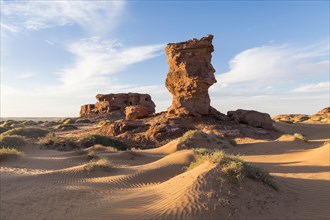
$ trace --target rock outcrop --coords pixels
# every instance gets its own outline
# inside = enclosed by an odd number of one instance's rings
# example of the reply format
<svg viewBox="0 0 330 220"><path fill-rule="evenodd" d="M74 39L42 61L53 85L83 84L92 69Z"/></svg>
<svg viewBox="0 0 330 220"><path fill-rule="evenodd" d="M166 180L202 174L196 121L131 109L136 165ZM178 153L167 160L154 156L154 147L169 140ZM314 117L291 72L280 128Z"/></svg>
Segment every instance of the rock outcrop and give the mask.
<svg viewBox="0 0 330 220"><path fill-rule="evenodd" d="M211 114L212 108L210 105L210 100L208 92L209 87L216 82L214 73L215 71L211 63L212 53L214 50L212 43L213 35L208 35L200 39L192 39L185 42L168 44L165 50L168 58L167 62L169 66L169 70L165 83L166 87L173 96L172 104L168 109L168 113L171 115L176 115L180 116L187 115L198 116Z"/></svg>
<svg viewBox="0 0 330 220"><path fill-rule="evenodd" d="M116 94L100 94L96 95L96 99L99 101L94 104L89 104L81 106L80 117L89 116L105 115L113 113L117 113L117 115L125 116L124 111L127 106L138 106L136 105L142 106L146 109L148 114L152 114L155 113L155 105L151 98L150 94L128 93L120 93Z"/></svg>
<svg viewBox="0 0 330 220"><path fill-rule="evenodd" d="M254 127L258 127L268 129L273 129L273 122L269 114L256 111L252 110L245 110L239 109L235 111L229 111L227 114L229 117L237 123L242 123L247 124Z"/></svg>
<svg viewBox="0 0 330 220"><path fill-rule="evenodd" d="M148 116L150 114L147 107L141 105L138 105L134 106L127 106L125 109L126 120L134 120L144 118Z"/></svg>
<svg viewBox="0 0 330 220"><path fill-rule="evenodd" d="M330 113L330 107L325 107L327 108L324 108L317 112L316 115L329 115Z"/></svg>

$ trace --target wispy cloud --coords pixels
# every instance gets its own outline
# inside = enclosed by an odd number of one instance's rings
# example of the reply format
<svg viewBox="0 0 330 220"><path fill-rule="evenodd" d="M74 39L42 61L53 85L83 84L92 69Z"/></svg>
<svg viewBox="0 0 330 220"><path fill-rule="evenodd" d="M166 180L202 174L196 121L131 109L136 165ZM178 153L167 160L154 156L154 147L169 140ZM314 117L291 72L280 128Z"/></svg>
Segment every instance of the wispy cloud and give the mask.
<svg viewBox="0 0 330 220"><path fill-rule="evenodd" d="M117 74L123 71L133 64L152 58L161 54L164 46L163 44L150 45L133 47L127 47L115 40L102 40L98 37L93 37L91 38L83 39L68 46L68 50L72 53L75 58L75 63L63 69L59 73L59 78L65 88L72 90L85 90L89 88L101 87L110 83L116 80L115 74Z"/></svg>
<svg viewBox="0 0 330 220"><path fill-rule="evenodd" d="M35 30L57 26L73 25L77 25L90 32L97 33L110 31L112 29L118 24L118 18L123 10L125 5L125 1L35 1L31 0L29 1L1 1L1 10L2 18L7 24L3 27L11 31L16 29L9 28L14 25L24 30Z"/></svg>
<svg viewBox="0 0 330 220"><path fill-rule="evenodd" d="M210 90L213 105L223 111L226 111L237 108L253 108L270 113L284 111L290 112L289 109L293 109L293 106L302 106L307 100L311 103L315 102L314 107L322 107L322 105L328 105L329 93L329 41L328 40L305 46L295 46L287 44L279 45L266 45L246 50L236 55L229 63L230 68L228 72L223 73L216 75L218 83L212 86ZM275 106L270 103L275 103L280 106Z"/></svg>
<svg viewBox="0 0 330 220"><path fill-rule="evenodd" d="M261 84L273 84L291 81L298 81L307 77L309 78L327 74L329 71L329 40L305 47L296 47L288 45L267 45L246 50L235 56L229 63L230 69L228 72L217 75L217 77L219 84L227 84L249 82Z"/></svg>
<svg viewBox="0 0 330 220"><path fill-rule="evenodd" d="M325 92L329 94L330 86L330 82L320 82L320 83L304 85L296 88L292 91L294 92L299 93L314 93Z"/></svg>
<svg viewBox="0 0 330 220"><path fill-rule="evenodd" d="M6 30L12 32L18 32L18 31L17 27L3 23L1 21L0 26L2 30Z"/></svg>
<svg viewBox="0 0 330 220"><path fill-rule="evenodd" d="M55 43L49 40L45 40L46 43L52 46L56 44Z"/></svg>

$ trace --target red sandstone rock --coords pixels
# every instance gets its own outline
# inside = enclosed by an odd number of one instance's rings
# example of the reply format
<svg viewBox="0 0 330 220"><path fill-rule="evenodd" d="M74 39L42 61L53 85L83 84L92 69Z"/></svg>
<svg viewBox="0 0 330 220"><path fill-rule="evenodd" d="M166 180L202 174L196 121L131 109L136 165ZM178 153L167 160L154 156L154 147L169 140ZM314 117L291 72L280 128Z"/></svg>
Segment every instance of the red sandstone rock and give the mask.
<svg viewBox="0 0 330 220"><path fill-rule="evenodd" d="M151 98L151 96L147 94L131 93L120 93L116 94L99 94L95 96L98 101L95 105L93 104L85 105L81 106L80 116L83 117L83 116L96 115L101 114L106 115L106 114L118 111L122 113L121 115L124 115L124 111L127 106L134 106L139 105L144 106L147 110L149 115L155 113L155 105Z"/></svg>
<svg viewBox="0 0 330 220"><path fill-rule="evenodd" d="M216 82L214 74L215 71L211 63L212 53L214 51L212 43L213 35L208 35L198 40L199 39L194 39L179 43L169 43L165 49L168 58L167 62L169 66L169 70L165 83L166 87L173 96L172 104L168 109L168 114L179 115L191 115L195 116L204 115L208 115L211 111L210 100L208 92L209 87Z"/></svg>
<svg viewBox="0 0 330 220"><path fill-rule="evenodd" d="M148 108L144 106L140 105L135 105L137 106L127 106L125 109L126 120L134 120L144 118L148 116L149 114Z"/></svg>
<svg viewBox="0 0 330 220"><path fill-rule="evenodd" d="M273 122L269 114L265 113L263 113L251 110L246 110L238 109L240 110L233 111L229 111L227 114L229 117L237 123L244 123L254 127L259 127L267 129L272 129L273 127Z"/></svg>

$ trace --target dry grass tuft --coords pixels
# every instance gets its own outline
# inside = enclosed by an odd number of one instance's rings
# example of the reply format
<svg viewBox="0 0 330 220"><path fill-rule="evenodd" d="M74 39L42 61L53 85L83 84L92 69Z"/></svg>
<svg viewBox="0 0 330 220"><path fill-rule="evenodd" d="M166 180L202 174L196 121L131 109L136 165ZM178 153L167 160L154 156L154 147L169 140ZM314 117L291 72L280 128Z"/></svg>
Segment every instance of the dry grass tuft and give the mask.
<svg viewBox="0 0 330 220"><path fill-rule="evenodd" d="M0 160L3 160L9 158L16 158L21 157L25 154L23 152L16 150L18 149L4 147L0 147Z"/></svg>
<svg viewBox="0 0 330 220"><path fill-rule="evenodd" d="M101 159L97 160L94 160L96 159L91 160L84 166L84 170L88 171L89 172L93 171L98 168L105 169L103 170L107 170L111 169L111 165L110 161L104 158Z"/></svg>
<svg viewBox="0 0 330 220"><path fill-rule="evenodd" d="M38 138L46 136L49 132L46 130L38 128L26 127L28 128L15 128L7 131L1 134L4 136L8 136L15 135L23 136L29 138Z"/></svg>
<svg viewBox="0 0 330 220"><path fill-rule="evenodd" d="M261 168L252 165L243 161L237 156L227 154L222 151L218 150L210 150L203 148L193 149L197 155L196 160L191 163L187 169L187 170L191 170L207 161L217 164L217 168L224 174L231 179L235 181L240 181L245 178L255 179L262 182L276 190L278 190L278 187L273 178L267 171Z"/></svg>
<svg viewBox="0 0 330 220"><path fill-rule="evenodd" d="M8 136L0 135L0 146L9 147L18 147L22 146L26 144L25 138L21 136L16 135Z"/></svg>

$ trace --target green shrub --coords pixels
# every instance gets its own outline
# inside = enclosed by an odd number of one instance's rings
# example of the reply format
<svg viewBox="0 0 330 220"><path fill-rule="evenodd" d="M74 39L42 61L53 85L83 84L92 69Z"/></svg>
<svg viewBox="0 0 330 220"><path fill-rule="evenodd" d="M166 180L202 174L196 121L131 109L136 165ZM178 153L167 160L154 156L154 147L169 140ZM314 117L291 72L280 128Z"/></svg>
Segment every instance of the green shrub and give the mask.
<svg viewBox="0 0 330 220"><path fill-rule="evenodd" d="M79 143L84 147L86 148L98 144L105 146L110 146L115 148L119 150L124 150L128 149L128 146L126 144L119 140L106 136L95 134L87 134L89 135L84 135L78 138Z"/></svg>
<svg viewBox="0 0 330 220"><path fill-rule="evenodd" d="M38 143L39 144L48 146L49 145L57 145L61 143L61 139L57 137L54 133L48 133L45 137L39 138Z"/></svg>
<svg viewBox="0 0 330 220"><path fill-rule="evenodd" d="M261 168L254 166L243 161L239 157L232 155L226 154L222 151L218 150L210 150L203 148L199 148L194 150L197 155L196 160L191 163L187 169L187 170L191 170L207 161L217 164L217 168L224 174L232 180L239 181L245 178L245 177L263 182L276 190L279 190L271 175L265 170Z"/></svg>
<svg viewBox="0 0 330 220"><path fill-rule="evenodd" d="M101 120L98 124L97 126L100 127L111 124L111 121L109 120Z"/></svg>
<svg viewBox="0 0 330 220"><path fill-rule="evenodd" d="M78 128L76 126L68 124L60 124L52 127L54 128L52 129L64 131L77 130Z"/></svg>
<svg viewBox="0 0 330 220"><path fill-rule="evenodd" d="M17 135L23 136L29 138L37 138L46 136L49 132L46 130L38 128L15 128L10 130L9 130L3 133L2 135L6 136Z"/></svg>
<svg viewBox="0 0 330 220"><path fill-rule="evenodd" d="M18 147L22 146L26 144L26 142L24 138L25 137L15 135L11 136L8 136L0 135L0 146L7 147Z"/></svg>
<svg viewBox="0 0 330 220"><path fill-rule="evenodd" d="M77 123L90 123L92 122L88 119L80 118L75 121Z"/></svg>
<svg viewBox="0 0 330 220"><path fill-rule="evenodd" d="M84 170L88 171L89 172L93 171L97 168L101 168L107 170L109 170L111 168L111 164L109 160L102 158L104 159L94 160L96 159L91 160L84 166Z"/></svg>
<svg viewBox="0 0 330 220"><path fill-rule="evenodd" d="M0 160L2 160L12 157L17 158L23 156L24 154L23 152L19 151L16 149L12 148L0 147Z"/></svg>
<svg viewBox="0 0 330 220"><path fill-rule="evenodd" d="M61 123L66 125L69 124L74 124L75 122L75 120L71 118L68 118Z"/></svg>

